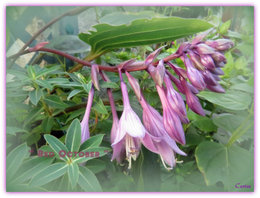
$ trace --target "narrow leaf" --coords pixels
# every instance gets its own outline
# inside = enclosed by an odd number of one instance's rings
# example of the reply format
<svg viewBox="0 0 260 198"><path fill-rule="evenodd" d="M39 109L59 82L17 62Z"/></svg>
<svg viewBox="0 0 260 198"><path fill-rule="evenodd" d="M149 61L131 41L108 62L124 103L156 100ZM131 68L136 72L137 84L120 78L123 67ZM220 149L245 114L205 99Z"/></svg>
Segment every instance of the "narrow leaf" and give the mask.
<svg viewBox="0 0 260 198"><path fill-rule="evenodd" d="M66 136L65 143L69 151L78 151L80 146L81 138L81 127L80 123L78 119L75 119L70 125L67 132Z"/></svg>
<svg viewBox="0 0 260 198"><path fill-rule="evenodd" d="M78 164L74 163L71 163L68 167L68 171L69 181L71 182L72 188L74 188L78 182L79 174L79 168Z"/></svg>

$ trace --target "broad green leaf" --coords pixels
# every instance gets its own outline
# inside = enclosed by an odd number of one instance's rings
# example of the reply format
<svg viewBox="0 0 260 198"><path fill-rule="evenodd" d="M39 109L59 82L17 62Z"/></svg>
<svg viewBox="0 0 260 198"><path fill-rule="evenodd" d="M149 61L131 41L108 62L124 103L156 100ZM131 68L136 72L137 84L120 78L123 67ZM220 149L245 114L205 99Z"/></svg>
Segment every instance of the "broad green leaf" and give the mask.
<svg viewBox="0 0 260 198"><path fill-rule="evenodd" d="M68 107L68 105L61 100L60 97L59 97L56 95L50 95L52 96L47 96L44 100L47 104L54 108L59 109L64 109Z"/></svg>
<svg viewBox="0 0 260 198"><path fill-rule="evenodd" d="M119 85L117 83L113 82L101 81L100 83L100 87L103 88L109 88L118 89L119 87Z"/></svg>
<svg viewBox="0 0 260 198"><path fill-rule="evenodd" d="M91 52L90 56L96 57L104 53L113 49L125 47L130 47L158 43L162 42L175 40L179 38L185 37L199 32L204 31L212 27L212 25L205 21L198 19L186 19L175 17L170 17L166 18L141 19L134 21L128 25L113 26L106 24L100 24L93 26L97 31L90 31L87 34L83 33L79 34L79 38L87 43L91 46Z"/></svg>
<svg viewBox="0 0 260 198"><path fill-rule="evenodd" d="M68 172L69 180L72 186L72 188L74 188L78 182L79 176L79 168L78 164L74 163L72 163L68 165Z"/></svg>
<svg viewBox="0 0 260 198"><path fill-rule="evenodd" d="M140 19L149 19L153 18L156 14L155 12L149 11L145 11L141 12L114 12L110 14L108 14L99 19L100 24L101 23L104 23L109 24L115 26L127 24L135 20Z"/></svg>
<svg viewBox="0 0 260 198"><path fill-rule="evenodd" d="M65 142L66 146L67 147L69 151L74 151L74 152L79 150L80 145L81 141L81 127L80 123L78 119L75 119L70 125L67 131Z"/></svg>
<svg viewBox="0 0 260 198"><path fill-rule="evenodd" d="M96 177L88 168L84 167L81 166L79 169L80 170L79 175L79 179L78 183L83 190L87 192L98 192L102 191L102 189Z"/></svg>
<svg viewBox="0 0 260 198"><path fill-rule="evenodd" d="M60 140L53 136L48 134L44 135L45 140L47 141L50 146L57 155L60 155L58 154L62 151L66 151L64 152L68 153L68 149ZM66 154L65 158L68 160L68 158Z"/></svg>
<svg viewBox="0 0 260 198"><path fill-rule="evenodd" d="M111 149L106 147L93 147L80 151L75 159L73 159L73 163L82 163L95 158L101 157L107 154ZM82 156L81 154L82 152Z"/></svg>
<svg viewBox="0 0 260 198"><path fill-rule="evenodd" d="M194 121L192 123L201 130L205 132L213 132L217 130L217 127L216 126L210 118L206 117L199 117L201 118L197 119Z"/></svg>
<svg viewBox="0 0 260 198"><path fill-rule="evenodd" d="M79 150L81 151L86 149L88 148L99 147L103 139L104 135L105 134L100 134L93 136L88 139L81 145Z"/></svg>
<svg viewBox="0 0 260 198"><path fill-rule="evenodd" d="M54 124L54 118L52 117L46 117L42 122L42 128L44 133L50 133L52 128Z"/></svg>
<svg viewBox="0 0 260 198"><path fill-rule="evenodd" d="M18 171L16 175L15 182L22 182L26 181L31 178L36 174L49 166L52 162L54 158L41 157L35 156L37 157L34 157L25 161L22 165L20 169Z"/></svg>
<svg viewBox="0 0 260 198"><path fill-rule="evenodd" d="M37 105L39 101L43 95L43 93L41 89L36 89L34 90L30 92L29 91L29 95L30 101L31 101L33 105Z"/></svg>
<svg viewBox="0 0 260 198"><path fill-rule="evenodd" d="M29 147L25 143L18 146L9 153L8 153L6 161L6 176L8 180L12 178L16 173L17 171L20 167L25 158L29 157L30 153L29 151Z"/></svg>
<svg viewBox="0 0 260 198"><path fill-rule="evenodd" d="M253 174L254 166L253 153L246 150L237 146L233 145L231 147L227 147L219 143L206 141L207 142L203 142L196 148L195 153L196 160L199 170L203 173L205 181L207 185L213 185L220 181L222 181L227 188L228 191L253 191ZM251 185L251 189L239 189L235 188L236 183L240 183L243 185Z"/></svg>
<svg viewBox="0 0 260 198"><path fill-rule="evenodd" d="M225 93L216 93L207 91L203 91L198 94L198 96L212 103L220 106L226 109L235 110L242 110L247 109L250 104L251 104L252 98L249 94L243 92L231 90L229 90Z"/></svg>
<svg viewBox="0 0 260 198"><path fill-rule="evenodd" d="M108 112L101 98L99 98L99 101L95 103L95 104L92 108L98 112L102 114L108 114Z"/></svg>
<svg viewBox="0 0 260 198"><path fill-rule="evenodd" d="M44 169L33 177L30 183L31 186L41 186L50 182L58 178L63 175L67 172L67 167L69 166L65 163L56 163Z"/></svg>
<svg viewBox="0 0 260 198"><path fill-rule="evenodd" d="M253 119L253 115L250 116L248 120L247 117L249 115L234 114L224 113L222 114L216 115L213 119L214 124L218 126L220 128L226 131L231 133L233 135L234 132L242 125L244 125L244 127L240 128L239 132L244 132L244 136L248 138L253 138L253 131L254 133L253 127L253 123L254 123ZM246 129L247 127L247 130L243 130Z"/></svg>
<svg viewBox="0 0 260 198"><path fill-rule="evenodd" d="M69 100L74 96L81 92L83 90L76 89L72 91L71 91L67 98L67 100Z"/></svg>

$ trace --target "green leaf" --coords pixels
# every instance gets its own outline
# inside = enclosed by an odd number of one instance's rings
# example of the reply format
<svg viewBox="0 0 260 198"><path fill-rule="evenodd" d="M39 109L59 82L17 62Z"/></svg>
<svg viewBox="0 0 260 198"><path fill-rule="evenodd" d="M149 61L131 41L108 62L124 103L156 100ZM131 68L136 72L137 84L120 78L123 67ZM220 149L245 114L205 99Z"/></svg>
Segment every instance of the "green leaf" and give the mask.
<svg viewBox="0 0 260 198"><path fill-rule="evenodd" d="M194 120L196 121L191 122L198 128L202 131L207 132L213 132L217 130L217 127L216 126L210 118L206 117L199 117L201 118Z"/></svg>
<svg viewBox="0 0 260 198"><path fill-rule="evenodd" d="M100 87L103 88L109 88L118 89L119 87L119 85L117 83L113 82L101 81L100 83Z"/></svg>
<svg viewBox="0 0 260 198"><path fill-rule="evenodd" d="M17 133L27 133L29 132L24 129L19 128L15 127L7 126L6 129L6 133L10 135L15 135Z"/></svg>
<svg viewBox="0 0 260 198"><path fill-rule="evenodd" d="M55 95L50 95L52 96L47 96L44 100L47 104L54 108L60 109L64 109L68 107L68 105L61 100L59 96Z"/></svg>
<svg viewBox="0 0 260 198"><path fill-rule="evenodd" d="M47 134L45 135L44 136L45 140L46 140L55 153L60 156L59 153L62 151L66 151L64 152L68 153L68 149L60 140L53 136L48 134ZM66 154L65 158L68 160L69 159ZM61 159L63 159L62 157Z"/></svg>
<svg viewBox="0 0 260 198"><path fill-rule="evenodd" d="M44 80L42 80L38 79L34 81L40 86L44 88L46 88L50 90L54 89L53 88L53 87L48 81Z"/></svg>
<svg viewBox="0 0 260 198"><path fill-rule="evenodd" d="M80 167L79 170L80 170L79 175L79 179L78 183L83 190L87 192L98 192L102 191L102 189L96 177L88 168L84 167Z"/></svg>
<svg viewBox="0 0 260 198"><path fill-rule="evenodd" d="M27 68L27 72L29 77L33 80L34 80L36 76L36 72L34 66L28 65Z"/></svg>
<svg viewBox="0 0 260 198"><path fill-rule="evenodd" d="M19 170L16 175L15 182L22 182L26 181L31 178L39 172L46 168L50 165L54 158L40 157L36 156L36 157L31 158L27 160L22 164L21 168L19 168Z"/></svg>
<svg viewBox="0 0 260 198"><path fill-rule="evenodd" d="M99 98L99 101L95 103L95 104L92 108L94 109L98 112L102 114L108 114L108 112L101 98Z"/></svg>
<svg viewBox="0 0 260 198"><path fill-rule="evenodd" d="M7 155L6 164L6 173L7 179L11 179L16 173L17 171L20 167L25 158L29 157L30 153L29 151L29 147L25 143L18 146L14 149Z"/></svg>
<svg viewBox="0 0 260 198"><path fill-rule="evenodd" d="M43 95L43 93L41 89L36 89L34 90L30 92L29 91L29 95L30 101L33 103L31 104L37 105L39 101Z"/></svg>
<svg viewBox="0 0 260 198"><path fill-rule="evenodd" d="M85 154L81 156L80 153L79 151L79 153L75 159L73 159L73 162L78 163L82 163L95 158L101 157L107 154L111 149L106 147L93 147L80 151Z"/></svg>
<svg viewBox="0 0 260 198"><path fill-rule="evenodd" d="M30 183L31 186L41 186L50 182L58 178L63 175L67 172L67 167L69 166L65 163L56 163L44 169L33 177Z"/></svg>
<svg viewBox="0 0 260 198"><path fill-rule="evenodd" d="M79 150L80 145L81 141L81 127L80 123L78 119L75 119L70 125L67 131L65 142L66 145L69 151L74 151L74 152Z"/></svg>
<svg viewBox="0 0 260 198"><path fill-rule="evenodd" d="M52 117L46 117L42 122L42 128L44 133L50 133L52 128L54 124L54 118Z"/></svg>
<svg viewBox="0 0 260 198"><path fill-rule="evenodd" d="M70 183L71 181L72 188L74 188L78 182L79 176L79 169L78 164L74 163L70 163L72 164L69 164L68 169L68 174Z"/></svg>
<svg viewBox="0 0 260 198"><path fill-rule="evenodd" d="M253 158L253 154L246 150L242 148L238 147L234 145L230 147L227 147L221 144L213 142L205 141L207 142L203 142L196 148L195 153L196 160L199 170L203 173L205 181L207 185L213 185L220 181L222 181L227 188L228 191L253 191L253 173L254 167ZM238 183L240 183L243 185L251 185L251 188L249 189L244 188L238 189L234 186Z"/></svg>
<svg viewBox="0 0 260 198"><path fill-rule="evenodd" d="M219 33L222 34L223 34L227 33L228 29L229 29L231 24L231 20L229 20L227 21L221 25L220 30L219 28Z"/></svg>
<svg viewBox="0 0 260 198"><path fill-rule="evenodd" d="M74 96L81 92L83 90L76 89L72 91L71 91L67 98L67 100L69 100Z"/></svg>
<svg viewBox="0 0 260 198"><path fill-rule="evenodd" d="M52 66L48 68L45 67L36 72L36 78L38 78L44 75L51 73L60 69L60 66Z"/></svg>
<svg viewBox="0 0 260 198"><path fill-rule="evenodd" d="M225 93L216 93L207 91L203 91L198 94L198 96L212 103L220 106L226 109L235 110L242 110L247 109L250 104L251 104L252 98L249 94L243 92L231 90L229 90Z"/></svg>
<svg viewBox="0 0 260 198"><path fill-rule="evenodd" d="M137 19L142 19L147 18L145 19L150 19L154 17L156 13L152 11L144 11L142 12L114 12L110 14L108 14L99 19L99 20L100 23L104 23L116 26L120 25L127 24Z"/></svg>
<svg viewBox="0 0 260 198"><path fill-rule="evenodd" d="M98 173L106 169L106 164L103 160L97 159L93 159L89 161L88 162L86 165L86 167L92 171L94 173Z"/></svg>
<svg viewBox="0 0 260 198"><path fill-rule="evenodd" d="M100 24L93 26L97 31L91 31L87 34L83 33L79 34L79 38L87 43L91 45L91 52L90 56L96 57L104 53L113 49L125 47L130 47L158 43L162 42L175 40L179 38L185 37L199 32L204 31L212 27L212 25L205 21L197 19L186 19L175 17L170 17L166 18L141 19L133 21L130 25L113 26L106 24Z"/></svg>
<svg viewBox="0 0 260 198"><path fill-rule="evenodd" d="M103 139L104 135L105 134L100 134L93 136L88 139L81 145L79 150L81 151L86 149L88 148L99 147Z"/></svg>

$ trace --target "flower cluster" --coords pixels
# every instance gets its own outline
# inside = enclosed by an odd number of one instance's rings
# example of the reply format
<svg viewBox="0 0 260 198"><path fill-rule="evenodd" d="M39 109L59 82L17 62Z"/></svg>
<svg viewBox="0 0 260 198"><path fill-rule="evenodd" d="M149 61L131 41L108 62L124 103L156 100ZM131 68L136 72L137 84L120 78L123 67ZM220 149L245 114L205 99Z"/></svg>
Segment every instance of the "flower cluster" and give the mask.
<svg viewBox="0 0 260 198"><path fill-rule="evenodd" d="M211 40L204 41L205 33L197 36L190 42L186 42L182 43L174 55L182 60L185 67L180 67L170 61L160 60L156 62L156 58L163 47L156 50L148 56L144 62L146 70L154 81L162 106L163 111L161 115L156 109L149 105L145 99L138 82L128 71L128 68L132 66L136 61L133 59L122 63L117 67L119 75L124 108L120 120L118 117L111 89L107 89L107 93L109 98L113 119L113 123L111 131L111 145L113 149L112 160L116 159L119 164L125 159L129 162L129 168L131 168L131 161L138 157L142 144L149 150L159 155L165 168L172 169L176 163L175 154L186 155L182 150L180 150L176 143L186 144L185 135L182 124L186 124L189 122L186 110L185 103L181 94L185 96L188 107L197 114L204 116L205 113L196 94L200 91L206 89L216 92L223 92L225 91L218 82L220 80L219 75L223 75L221 68L227 62L223 52L233 47L233 43L229 40L225 39ZM82 131L82 142L89 138L88 121L94 93L94 87L99 88L97 75L100 74L104 81L110 81L103 71L99 71L97 65L93 64L91 74L93 83L90 91L86 111L84 117L81 123ZM127 86L122 77L124 72L143 110L142 121L132 108L129 100ZM174 72L172 72L164 66L168 66Z"/></svg>

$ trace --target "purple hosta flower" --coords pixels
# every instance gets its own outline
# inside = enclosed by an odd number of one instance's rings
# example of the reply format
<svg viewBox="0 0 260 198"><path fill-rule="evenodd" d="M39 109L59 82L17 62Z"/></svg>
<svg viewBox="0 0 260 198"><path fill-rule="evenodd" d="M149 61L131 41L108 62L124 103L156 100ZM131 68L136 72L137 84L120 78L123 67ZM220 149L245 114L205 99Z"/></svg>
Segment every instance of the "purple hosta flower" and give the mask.
<svg viewBox="0 0 260 198"><path fill-rule="evenodd" d="M178 142L182 144L185 144L185 137L182 125L180 120L176 112L172 109L171 105L170 105L165 92L164 87L159 87L161 86L156 85L157 91L159 95L162 104L163 112L163 120L164 126L169 136L173 138L176 142Z"/></svg>
<svg viewBox="0 0 260 198"><path fill-rule="evenodd" d="M220 68L216 68L213 70L211 70L211 74L212 73L216 75L224 75L224 73L222 69Z"/></svg>
<svg viewBox="0 0 260 198"><path fill-rule="evenodd" d="M136 79L127 72L126 72L129 82L138 98L141 105L143 109L143 122L146 129L150 135L152 141L156 149L157 150L150 150L160 155L165 168L170 169L175 165L175 157L174 152L178 153L182 155L186 155L184 152L179 149L175 142L167 133L164 127L163 122L163 117L152 107L146 102L140 90L139 84L138 83ZM168 167L164 164L166 163L169 167L170 165L170 168L166 168Z"/></svg>
<svg viewBox="0 0 260 198"><path fill-rule="evenodd" d="M142 98L143 99L139 102L142 106L143 110L143 121L145 128L149 131L151 135L155 137L160 138L160 140L154 141L154 144L157 149L157 153L160 155L165 168L167 168L164 162L172 169L175 165L175 157L174 153L177 153L181 155L186 155L184 152L179 149L175 142L167 133L163 124L163 117L152 107Z"/></svg>
<svg viewBox="0 0 260 198"><path fill-rule="evenodd" d="M94 88L93 83L89 92L87 104L85 113L82 121L81 122L81 143L85 142L89 137L90 136L89 129L89 122L88 124L89 120L90 112L93 100L94 94Z"/></svg>
<svg viewBox="0 0 260 198"><path fill-rule="evenodd" d="M148 67L148 71L151 76L156 84L160 86L161 88L163 83L165 73L165 69L163 60L160 60L157 66L158 67L154 67L154 66L150 64Z"/></svg>
<svg viewBox="0 0 260 198"><path fill-rule="evenodd" d="M205 41L205 45L206 43L207 45L220 51L224 51L229 49L233 47L234 45L234 44L231 40L225 39L219 39L215 40L211 40Z"/></svg>
<svg viewBox="0 0 260 198"><path fill-rule="evenodd" d="M173 110L177 113L179 117L182 122L187 124L189 121L187 117L187 115L185 105L183 100L181 96L174 88L168 75L166 73L164 80L167 90L167 98L169 102L169 103Z"/></svg>
<svg viewBox="0 0 260 198"><path fill-rule="evenodd" d="M193 67L193 65L191 61L186 55L187 54L183 54L184 61L185 67L186 65L188 79L189 79L193 86L199 90L201 90L205 89L206 85L203 79L203 77L201 73L197 69Z"/></svg>
<svg viewBox="0 0 260 198"><path fill-rule="evenodd" d="M199 101L199 100L196 95L193 94L188 86L188 85L185 79L181 77L180 76L180 80L185 92L186 98L186 102L191 110L200 115L205 116L205 113Z"/></svg>
<svg viewBox="0 0 260 198"><path fill-rule="evenodd" d="M112 147L116 147L113 151L113 155L112 159L117 158L120 153L122 146L125 146L126 157L129 162L129 168L131 168L131 159L136 160L137 157L139 153L141 143L150 150L152 151L156 151L156 149L150 137L138 116L137 115L133 110L130 105L126 84L123 81L121 70L119 68L119 73L121 81L121 88L123 99L124 109L118 124L118 126L114 140L112 144Z"/></svg>

